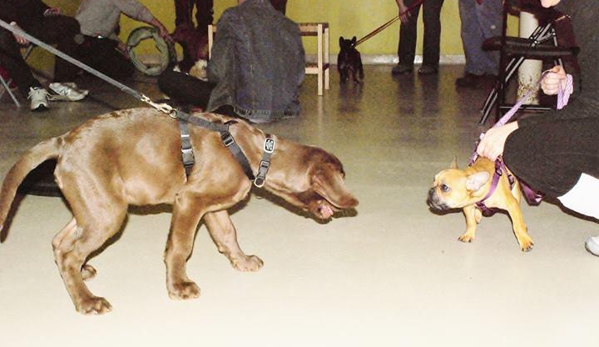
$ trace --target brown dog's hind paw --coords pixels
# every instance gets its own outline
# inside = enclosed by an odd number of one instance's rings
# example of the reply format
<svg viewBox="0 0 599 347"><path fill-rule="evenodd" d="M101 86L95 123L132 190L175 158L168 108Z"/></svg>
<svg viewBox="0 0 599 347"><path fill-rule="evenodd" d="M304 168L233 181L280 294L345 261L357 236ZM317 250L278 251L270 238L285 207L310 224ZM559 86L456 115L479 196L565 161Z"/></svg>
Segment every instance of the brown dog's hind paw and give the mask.
<svg viewBox="0 0 599 347"><path fill-rule="evenodd" d="M254 255L250 255L252 256L247 256L241 259L235 259L231 261L234 268L239 271L246 272L255 272L261 269L263 265L263 261L258 257Z"/></svg>
<svg viewBox="0 0 599 347"><path fill-rule="evenodd" d="M90 280L94 278L96 276L97 272L95 268L90 265L86 264L82 267L81 271L81 275L84 281Z"/></svg>
<svg viewBox="0 0 599 347"><path fill-rule="evenodd" d="M79 303L76 306L77 311L83 314L89 315L94 314L92 315L97 315L107 313L111 311L112 307L109 302L105 299L100 297L91 297L91 298L83 300Z"/></svg>
<svg viewBox="0 0 599 347"><path fill-rule="evenodd" d="M195 282L187 281L171 285L169 288L169 297L174 300L185 300L197 298L200 296L200 289Z"/></svg>

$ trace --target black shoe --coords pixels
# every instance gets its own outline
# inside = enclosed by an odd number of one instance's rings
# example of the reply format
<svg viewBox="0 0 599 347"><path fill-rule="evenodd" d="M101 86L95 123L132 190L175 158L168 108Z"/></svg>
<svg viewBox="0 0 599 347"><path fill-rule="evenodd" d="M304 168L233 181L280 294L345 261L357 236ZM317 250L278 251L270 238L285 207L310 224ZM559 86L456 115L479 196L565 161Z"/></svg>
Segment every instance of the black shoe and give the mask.
<svg viewBox="0 0 599 347"><path fill-rule="evenodd" d="M469 88L478 88L483 77L483 75L477 75L469 73L465 73L467 74L463 77L456 79L455 85L458 87Z"/></svg>
<svg viewBox="0 0 599 347"><path fill-rule="evenodd" d="M433 65L422 65L418 70L418 74L422 75L426 75L437 74L438 72L438 67Z"/></svg>
<svg viewBox="0 0 599 347"><path fill-rule="evenodd" d="M401 64L396 64L392 69L392 74L394 75L407 74L411 74L413 71L413 65Z"/></svg>

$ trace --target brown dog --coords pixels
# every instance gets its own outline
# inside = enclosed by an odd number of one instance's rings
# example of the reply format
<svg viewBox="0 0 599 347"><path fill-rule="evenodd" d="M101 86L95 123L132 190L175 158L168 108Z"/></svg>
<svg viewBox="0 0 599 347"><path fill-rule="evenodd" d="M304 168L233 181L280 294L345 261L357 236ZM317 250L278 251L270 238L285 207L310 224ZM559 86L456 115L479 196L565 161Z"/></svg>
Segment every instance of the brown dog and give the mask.
<svg viewBox="0 0 599 347"><path fill-rule="evenodd" d="M496 208L507 211L512 221L513 230L522 251L530 251L533 246L533 242L527 232L527 228L524 222L519 204L521 199L520 185L515 178L512 186L509 181L507 172L501 175L494 192L485 199L491 188L496 168L495 163L485 158L478 158L475 163L464 170L458 169L456 161L453 162L451 168L442 171L435 176L433 187L429 190L428 203L432 208L439 210L462 209L466 219L467 228L465 233L458 239L463 242L472 242L475 237L476 228L482 217L481 207L477 206L484 198L484 205L488 208Z"/></svg>
<svg viewBox="0 0 599 347"><path fill-rule="evenodd" d="M98 314L110 311L111 306L105 299L92 294L82 280L95 276L95 270L86 263L88 256L99 248L112 236L118 232L126 216L129 205L173 204L173 213L165 255L168 294L172 299L186 299L198 297L200 293L198 286L187 277L186 263L192 252L195 231L200 221L204 221L220 252L226 255L235 269L242 271L258 271L263 263L258 257L245 255L238 245L235 228L226 210L246 198L252 185L239 164L222 142L219 133L196 126L189 126L196 163L187 179L181 161L181 142L177 121L153 109L140 108L114 112L94 118L64 135L44 141L27 151L9 171L3 184L0 199L0 229L5 221L17 189L27 173L47 159L57 158L57 166L54 174L58 185L71 208L74 218L53 239L56 264L78 312ZM359 202L344 186L344 172L341 162L334 156L319 148L301 145L276 137L276 143L264 189L311 213L318 219L329 219L337 210L354 208ZM265 133L241 120L230 126L231 133L247 157L255 173L261 161ZM214 122L227 122L228 118L212 113L201 116Z"/></svg>

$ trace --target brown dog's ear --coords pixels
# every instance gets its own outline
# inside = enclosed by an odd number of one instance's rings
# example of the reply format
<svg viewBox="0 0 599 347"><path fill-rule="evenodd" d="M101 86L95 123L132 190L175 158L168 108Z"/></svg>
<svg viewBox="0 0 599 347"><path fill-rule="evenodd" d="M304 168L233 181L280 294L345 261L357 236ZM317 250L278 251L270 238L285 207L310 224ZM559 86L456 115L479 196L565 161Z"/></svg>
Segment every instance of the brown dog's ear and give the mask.
<svg viewBox="0 0 599 347"><path fill-rule="evenodd" d="M359 204L358 200L346 189L341 173L331 170L323 169L325 170L318 170L318 172L312 175L311 180L314 191L320 195L336 207L345 209L355 207Z"/></svg>
<svg viewBox="0 0 599 347"><path fill-rule="evenodd" d="M466 180L466 189L469 191L476 191L480 189L486 183L487 183L490 177L489 173L485 171L482 171L469 175Z"/></svg>
<svg viewBox="0 0 599 347"><path fill-rule="evenodd" d="M450 168L453 169L458 169L457 156L453 158L453 160L451 164L450 163Z"/></svg>

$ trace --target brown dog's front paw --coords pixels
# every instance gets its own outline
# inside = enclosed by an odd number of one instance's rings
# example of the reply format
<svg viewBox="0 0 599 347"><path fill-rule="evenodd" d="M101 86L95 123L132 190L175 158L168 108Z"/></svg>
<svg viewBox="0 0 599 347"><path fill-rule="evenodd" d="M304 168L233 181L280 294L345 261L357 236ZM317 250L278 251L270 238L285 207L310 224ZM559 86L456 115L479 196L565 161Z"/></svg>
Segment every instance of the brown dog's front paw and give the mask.
<svg viewBox="0 0 599 347"><path fill-rule="evenodd" d="M462 235L458 238L459 241L467 243L470 243L474 241L475 237L473 234L466 233Z"/></svg>
<svg viewBox="0 0 599 347"><path fill-rule="evenodd" d="M174 300L185 300L197 298L200 296L200 289L195 283L190 281L186 281L169 286L169 297Z"/></svg>
<svg viewBox="0 0 599 347"><path fill-rule="evenodd" d="M93 314L95 315L107 313L111 311L112 307L109 302L105 299L100 297L90 297L92 298L82 300L76 304L76 310L81 313L88 315Z"/></svg>
<svg viewBox="0 0 599 347"><path fill-rule="evenodd" d="M239 271L248 272L255 272L261 269L263 265L263 261L257 256L251 255L252 256L247 256L241 259L232 260L232 264L235 269Z"/></svg>

